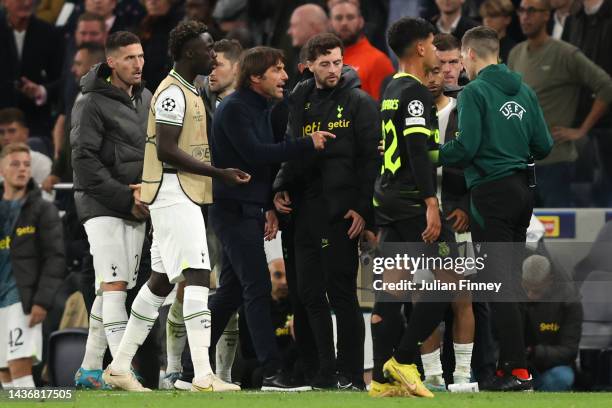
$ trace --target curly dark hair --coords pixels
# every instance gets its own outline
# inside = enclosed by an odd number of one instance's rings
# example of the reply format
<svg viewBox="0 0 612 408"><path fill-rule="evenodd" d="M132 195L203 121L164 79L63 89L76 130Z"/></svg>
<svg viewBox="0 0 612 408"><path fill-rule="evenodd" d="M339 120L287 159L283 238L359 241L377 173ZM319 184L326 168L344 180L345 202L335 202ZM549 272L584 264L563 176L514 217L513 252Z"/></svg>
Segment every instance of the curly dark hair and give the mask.
<svg viewBox="0 0 612 408"><path fill-rule="evenodd" d="M199 37L202 33L208 32L208 28L205 24L198 21L191 20L179 23L170 33L169 38L168 48L174 61L178 61L181 57L182 51L186 43L193 39Z"/></svg>

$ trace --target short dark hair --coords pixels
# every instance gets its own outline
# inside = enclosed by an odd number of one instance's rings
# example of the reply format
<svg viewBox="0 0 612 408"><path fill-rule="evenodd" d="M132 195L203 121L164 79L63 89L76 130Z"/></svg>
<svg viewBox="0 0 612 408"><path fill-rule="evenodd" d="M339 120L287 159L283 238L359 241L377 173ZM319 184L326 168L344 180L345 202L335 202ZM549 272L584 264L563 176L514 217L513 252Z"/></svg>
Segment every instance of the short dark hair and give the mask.
<svg viewBox="0 0 612 408"><path fill-rule="evenodd" d="M80 15L77 21L77 27L79 22L87 22L94 21L99 23L103 31L104 30L105 32L106 28L105 21L103 17L99 15L89 12L84 12L84 13Z"/></svg>
<svg viewBox="0 0 612 408"><path fill-rule="evenodd" d="M240 61L240 69L237 83L239 88L248 88L251 84L250 76L262 76L270 67L274 66L280 62L284 62L284 55L282 50L274 48L262 46L258 46L245 51L242 55Z"/></svg>
<svg viewBox="0 0 612 408"><path fill-rule="evenodd" d="M11 143L3 147L1 151L0 152L0 160L4 159L7 156L13 153L16 153L21 152L31 154L31 150L27 144L25 143L19 142L15 142L17 143Z"/></svg>
<svg viewBox="0 0 612 408"><path fill-rule="evenodd" d="M8 108L0 109L0 124L4 125L13 123L17 123L24 127L27 127L25 116L24 112L17 108L10 107Z"/></svg>
<svg viewBox="0 0 612 408"><path fill-rule="evenodd" d="M437 50L441 51L445 51L460 50L461 48L461 43L456 37L451 34L443 33L439 33L435 35L433 43Z"/></svg>
<svg viewBox="0 0 612 408"><path fill-rule="evenodd" d="M138 36L133 33L126 31L118 31L111 34L108 38L105 45L105 51L107 55L119 49L119 48L128 46L134 44L140 44L141 42Z"/></svg>
<svg viewBox="0 0 612 408"><path fill-rule="evenodd" d="M464 35L462 41L462 48L471 48L481 58L485 58L491 56L498 56L500 47L498 34L494 29L484 26L480 26L468 30Z"/></svg>
<svg viewBox="0 0 612 408"><path fill-rule="evenodd" d="M407 50L413 46L416 41L428 38L430 34L435 34L435 29L431 23L421 18L403 17L392 24L389 28L387 34L387 39L389 47L391 48L398 58L402 58Z"/></svg>
<svg viewBox="0 0 612 408"><path fill-rule="evenodd" d="M226 59L227 59L233 63L238 62L242 53L243 49L239 41L235 40L222 39L214 43L213 50L217 53L223 53Z"/></svg>
<svg viewBox="0 0 612 408"><path fill-rule="evenodd" d="M77 51L86 50L90 55L90 56L95 58L99 62L104 61L105 57L105 50L103 46L97 43L93 42L85 42L77 47Z"/></svg>
<svg viewBox="0 0 612 408"><path fill-rule="evenodd" d="M314 61L320 56L329 54L334 48L340 48L342 55L344 51L343 43L334 33L322 33L316 35L308 40L304 46L306 49L306 61Z"/></svg>
<svg viewBox="0 0 612 408"><path fill-rule="evenodd" d="M187 43L192 40L207 32L209 28L203 23L198 21L192 20L190 21L185 21L178 24L175 28L170 31L169 38L168 48L174 61L178 61L181 57L184 48Z"/></svg>

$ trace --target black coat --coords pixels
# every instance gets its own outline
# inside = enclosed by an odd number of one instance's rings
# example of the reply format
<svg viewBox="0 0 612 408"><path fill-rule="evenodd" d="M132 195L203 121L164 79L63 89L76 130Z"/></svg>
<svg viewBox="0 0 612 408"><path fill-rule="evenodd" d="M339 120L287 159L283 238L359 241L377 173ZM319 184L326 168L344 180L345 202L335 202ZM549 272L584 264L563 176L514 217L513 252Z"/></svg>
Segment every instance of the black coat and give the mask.
<svg viewBox="0 0 612 408"><path fill-rule="evenodd" d="M63 61L63 45L60 32L51 25L35 17L31 17L26 31L21 61L18 57L13 31L9 26L5 18L0 18L0 108L17 107L24 112L32 135L38 136L49 135L52 126L50 104L59 96L61 72ZM46 87L48 94L47 103L38 107L35 102L18 91L16 84L22 76Z"/></svg>
<svg viewBox="0 0 612 408"><path fill-rule="evenodd" d="M274 191L288 191L295 207L299 206L300 196L303 191L305 179L308 175L310 166L317 165L322 175L322 196L327 200L330 219L341 219L349 209L353 209L363 217L368 225L373 225L373 211L372 202L374 183L380 168L380 157L377 148L380 137L380 119L377 105L372 98L359 88L360 84L357 74L352 68L345 67L339 84L325 101L321 103L320 111L325 113L319 119L321 129L335 134L336 138L328 141L323 152L313 154L319 157L315 163L311 154L298 159L283 163L274 183ZM303 137L305 105L315 88L315 79L309 79L299 83L290 95L289 104L288 139L299 139ZM329 124L344 124L348 126L330 128ZM342 107L342 113L338 114L338 107Z"/></svg>
<svg viewBox="0 0 612 408"><path fill-rule="evenodd" d="M564 365L573 366L577 355L581 336L583 316L583 306L577 298L568 297L566 300L560 301L545 300L540 302L531 302L526 305L526 326L527 339L526 344L532 346L532 353L527 357L531 366L542 372L555 366Z"/></svg>
<svg viewBox="0 0 612 408"><path fill-rule="evenodd" d="M26 197L11 235L10 256L13 273L19 293L24 313L29 315L32 305L36 304L48 310L52 307L55 294L62 283L66 273L65 254L62 225L57 208L51 203L42 199L41 192L30 179ZM0 184L0 198L4 191Z"/></svg>
<svg viewBox="0 0 612 408"><path fill-rule="evenodd" d="M134 91L134 104L128 95L105 80L112 73L106 63L95 65L81 80L83 96L76 102L72 111L70 143L72 147L72 165L74 172L75 203L81 223L96 216L108 216L135 220L131 213L134 200L129 184L135 184L140 182L142 174L148 115L152 94L142 86Z"/></svg>
<svg viewBox="0 0 612 408"><path fill-rule="evenodd" d="M610 0L605 0L597 13L589 17L583 9L568 18L564 29L563 39L579 48L587 57L603 69L610 75L612 75L612 54L610 51L610 44L612 44L612 4ZM593 101L593 92L588 89L584 89L581 93L579 106L576 119L577 123L581 123L586 117L590 111ZM609 110L597 124L596 127L603 128L608 128L612 126L612 114Z"/></svg>
<svg viewBox="0 0 612 408"><path fill-rule="evenodd" d="M479 26L478 23L463 15L462 15L456 27L451 34L457 38L461 42L462 39L465 32L472 28ZM437 15L431 19L431 21L437 32L437 23L440 17L441 16Z"/></svg>

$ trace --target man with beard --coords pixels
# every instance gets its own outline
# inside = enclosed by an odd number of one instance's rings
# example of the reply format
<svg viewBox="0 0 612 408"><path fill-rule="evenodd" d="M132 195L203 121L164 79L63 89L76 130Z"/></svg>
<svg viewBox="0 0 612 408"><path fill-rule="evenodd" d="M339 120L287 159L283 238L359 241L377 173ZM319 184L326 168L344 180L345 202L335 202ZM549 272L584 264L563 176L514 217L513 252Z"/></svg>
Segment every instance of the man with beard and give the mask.
<svg viewBox="0 0 612 408"><path fill-rule="evenodd" d="M342 41L344 48L344 63L353 67L359 75L362 89L378 102L382 80L395 72L389 57L370 44L363 32L364 21L357 3L353 0L341 0L336 2L331 6L330 13L332 30Z"/></svg>
<svg viewBox="0 0 612 408"><path fill-rule="evenodd" d="M100 388L103 359L107 344L114 357L126 327L127 315L126 306L127 290L134 287L145 234L145 220L148 216L148 209L134 198L130 185L140 182L146 135L146 117L151 96L141 82L142 68L144 64L143 53L139 38L130 32L117 32L109 37L106 44L106 62L93 67L81 80L83 97L75 103L71 116L72 120L71 139L74 176L74 198L79 220L84 225L93 259L96 295L90 313L89 334L84 358L75 378L77 387Z"/></svg>
<svg viewBox="0 0 612 408"><path fill-rule="evenodd" d="M359 88L359 80L353 69L343 67L343 49L341 40L332 33L324 33L311 38L306 45L307 66L315 77L300 83L291 95L288 130L295 139L307 137L310 133L323 129L333 132L337 137L324 152L284 163L273 186L278 193L274 202L281 213L291 213L293 217L295 254L298 296L305 307L318 351L319 370L312 383L314 389L366 389L363 380L363 357L364 327L357 297L358 239L367 225L373 225L373 210L371 197L380 162L377 147L379 136L379 116L375 102ZM338 356L336 360L330 307L336 315L338 331L337 340Z"/></svg>
<svg viewBox="0 0 612 408"><path fill-rule="evenodd" d="M219 178L227 184L245 184L251 179L249 175L237 169L220 169L211 166L203 102L197 90L192 84L197 74L209 74L215 60L212 38L202 23L192 21L179 24L170 34L169 47L175 62L174 68L161 83L151 101L144 160L142 196L140 186L134 186L134 200L142 205L149 205L154 232L151 250L151 277L142 287L133 303L130 317L119 350L103 376L106 383L116 388L132 391L150 391L139 383L130 368L132 358L149 333L158 315L158 310L177 282L185 281L183 312L186 331L191 348L195 374L192 384L192 391L236 391L241 387L226 383L215 376L210 365L208 353L211 326L210 311L207 306L210 283L210 266L204 221L200 205L212 202L211 177Z"/></svg>

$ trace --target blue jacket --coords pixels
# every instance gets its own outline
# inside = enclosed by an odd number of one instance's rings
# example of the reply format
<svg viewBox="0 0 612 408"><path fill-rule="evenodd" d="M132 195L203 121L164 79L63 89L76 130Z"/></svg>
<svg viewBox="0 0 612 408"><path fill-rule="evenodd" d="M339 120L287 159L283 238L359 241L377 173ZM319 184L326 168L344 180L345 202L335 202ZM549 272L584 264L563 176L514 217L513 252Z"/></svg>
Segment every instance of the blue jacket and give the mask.
<svg viewBox="0 0 612 408"><path fill-rule="evenodd" d="M273 165L301 157L306 152L315 150L311 138L303 138L299 140L289 140L279 143L275 143L270 117L271 108L267 99L250 89L242 88L223 99L214 116L210 141L213 165L220 168L237 168L251 174L250 183L236 186L228 186L218 179L213 179L213 195L215 202L221 200L232 200L257 204L267 209L272 208L272 183L276 174L272 174Z"/></svg>

